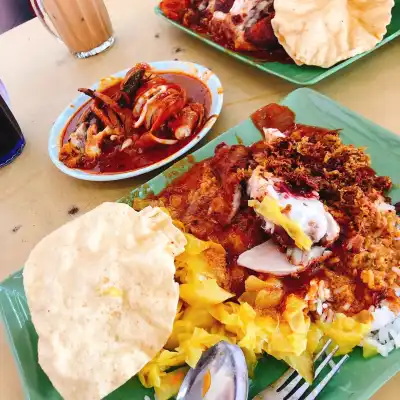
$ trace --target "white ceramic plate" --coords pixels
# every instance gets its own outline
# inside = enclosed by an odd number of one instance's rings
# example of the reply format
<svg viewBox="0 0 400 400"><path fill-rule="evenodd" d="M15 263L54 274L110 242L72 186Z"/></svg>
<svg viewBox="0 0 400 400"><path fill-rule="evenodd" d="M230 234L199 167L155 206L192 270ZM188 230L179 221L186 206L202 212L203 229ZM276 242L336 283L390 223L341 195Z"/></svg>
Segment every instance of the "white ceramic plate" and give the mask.
<svg viewBox="0 0 400 400"><path fill-rule="evenodd" d="M48 145L49 156L56 167L66 174L78 179L93 181L108 181L124 179L134 177L151 171L161 167L171 162L185 153L198 143L209 131L214 124L221 111L223 102L223 92L222 85L218 77L210 70L200 65L191 62L175 61L161 61L159 62L152 62L148 64L156 71L160 71L183 72L198 78L208 87L211 95L211 106L207 121L202 130L187 145L165 159L159 161L149 166L142 168L120 173L93 173L83 170L69 168L59 160L59 155L61 138L64 128L70 119L81 106L88 101L88 97L83 94L78 95L65 109L56 120L51 130ZM123 78L129 69L114 73L110 78ZM91 87L95 91L101 84L100 80Z"/></svg>

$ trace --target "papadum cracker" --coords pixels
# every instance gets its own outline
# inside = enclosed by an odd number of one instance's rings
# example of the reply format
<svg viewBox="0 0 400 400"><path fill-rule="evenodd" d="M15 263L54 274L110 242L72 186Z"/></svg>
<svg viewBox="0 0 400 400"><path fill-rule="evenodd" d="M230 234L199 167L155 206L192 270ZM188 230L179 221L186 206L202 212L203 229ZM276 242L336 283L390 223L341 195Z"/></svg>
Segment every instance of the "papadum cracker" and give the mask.
<svg viewBox="0 0 400 400"><path fill-rule="evenodd" d="M383 38L386 32L386 28L391 20L391 11L394 5L394 0L274 0L274 6L276 14L272 22L273 29L280 43L289 55L298 65L306 64L327 68L341 61L374 48Z"/></svg>
<svg viewBox="0 0 400 400"><path fill-rule="evenodd" d="M93 400L102 398L119 387L134 375L161 350L171 333L179 299L179 288L174 279L174 257L183 252L186 240L183 234L173 225L170 217L158 208L148 207L138 213L126 204L105 203L58 229L43 239L32 251L24 269L24 285L33 322L39 337L38 352L39 362L55 387L66 400Z"/></svg>

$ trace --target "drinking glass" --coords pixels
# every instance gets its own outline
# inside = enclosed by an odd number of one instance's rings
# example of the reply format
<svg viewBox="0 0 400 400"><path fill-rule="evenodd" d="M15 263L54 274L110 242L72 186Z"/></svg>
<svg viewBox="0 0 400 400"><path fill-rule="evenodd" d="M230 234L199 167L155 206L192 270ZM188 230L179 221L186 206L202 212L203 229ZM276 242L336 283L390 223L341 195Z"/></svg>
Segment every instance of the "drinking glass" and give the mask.
<svg viewBox="0 0 400 400"><path fill-rule="evenodd" d="M36 14L48 31L62 41L69 49L72 54L78 58L86 58L97 54L109 48L114 42L113 32L111 22L105 5L102 0L31 0L32 6ZM52 28L48 23L47 19L51 21Z"/></svg>
<svg viewBox="0 0 400 400"><path fill-rule="evenodd" d="M7 103L8 99L8 95L0 79L0 167L7 165L15 159L22 151L25 145L25 140L20 128L11 111Z"/></svg>

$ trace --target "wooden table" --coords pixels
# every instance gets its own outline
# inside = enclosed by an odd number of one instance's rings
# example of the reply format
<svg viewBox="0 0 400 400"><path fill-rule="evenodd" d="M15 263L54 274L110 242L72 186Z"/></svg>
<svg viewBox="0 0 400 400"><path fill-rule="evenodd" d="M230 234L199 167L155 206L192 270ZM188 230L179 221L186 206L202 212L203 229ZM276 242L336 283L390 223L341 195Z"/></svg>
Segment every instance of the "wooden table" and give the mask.
<svg viewBox="0 0 400 400"><path fill-rule="evenodd" d="M148 180L152 175L136 179L106 183L97 183L78 181L63 174L53 166L47 154L48 134L53 122L68 102L76 96L78 87L87 87L100 78L128 67L139 61L151 61L171 59L190 60L209 67L218 74L224 86L224 110L209 137L211 139L244 119L257 108L270 102L278 101L296 88L294 85L246 66L186 35L155 16L153 9L158 0L111 0L107 2L115 31L116 41L114 47L105 53L86 60L75 60L62 44L49 35L36 18L0 36L0 76L8 88L12 103L12 108L27 140L27 145L21 156L12 164L0 170L0 280L22 267L31 249L45 235L74 217L68 212L75 207L79 209L78 215L105 201L112 201L124 195L135 186ZM400 135L398 96L400 92L400 40L396 40L314 87L314 88ZM0 399L15 400L23 398L20 382L2 328L0 338ZM374 399L394 400L398 398L400 379L399 373L375 395Z"/></svg>

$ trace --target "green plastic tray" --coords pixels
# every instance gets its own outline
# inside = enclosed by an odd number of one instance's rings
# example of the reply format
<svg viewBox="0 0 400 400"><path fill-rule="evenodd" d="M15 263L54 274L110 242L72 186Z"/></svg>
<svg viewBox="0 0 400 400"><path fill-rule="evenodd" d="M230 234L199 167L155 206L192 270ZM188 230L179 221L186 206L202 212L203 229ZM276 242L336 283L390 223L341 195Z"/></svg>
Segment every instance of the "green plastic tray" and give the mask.
<svg viewBox="0 0 400 400"><path fill-rule="evenodd" d="M371 156L373 166L380 175L389 175L395 183L400 183L400 171L397 164L400 159L400 137L378 126L318 93L308 89L297 89L281 102L296 112L298 122L332 128L343 128L341 135L344 142L367 147L367 151ZM32 400L47 399L45 400L61 399L37 362L37 336L31 321L23 287L22 272L20 271L11 276L0 285L0 311L19 372L26 397ZM386 358L379 356L366 360L362 358L360 350L356 350L320 396L320 400L366 400L383 384L400 370L400 350L394 351ZM129 204L134 197L144 197L151 192L158 193L173 179L185 172L196 162L212 156L217 145L222 142L230 144L242 143L249 145L261 139L261 135L249 118L215 139L188 157L180 161L147 183L132 191L129 196L121 200ZM251 384L250 398L282 374L286 368L285 364L270 357L264 357L257 367L254 380ZM108 397L107 400L143 400L145 395L151 395L152 391L143 388L135 377ZM395 202L400 201L400 188L390 192Z"/></svg>
<svg viewBox="0 0 400 400"><path fill-rule="evenodd" d="M400 0L395 0L395 6L392 11L392 20L390 25L388 26L387 33L384 38L376 47L369 51L356 56L342 62L330 68L326 69L310 66L298 66L294 64L284 64L277 62L266 62L258 61L256 58L231 51L216 43L211 40L206 36L192 31L176 22L169 19L165 16L159 7L155 8L156 13L164 18L173 25L206 43L211 46L235 58L271 74L301 86L312 85L331 75L377 49L400 35Z"/></svg>

